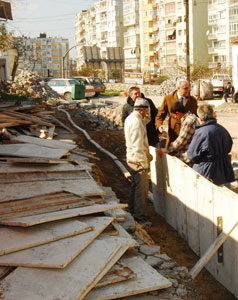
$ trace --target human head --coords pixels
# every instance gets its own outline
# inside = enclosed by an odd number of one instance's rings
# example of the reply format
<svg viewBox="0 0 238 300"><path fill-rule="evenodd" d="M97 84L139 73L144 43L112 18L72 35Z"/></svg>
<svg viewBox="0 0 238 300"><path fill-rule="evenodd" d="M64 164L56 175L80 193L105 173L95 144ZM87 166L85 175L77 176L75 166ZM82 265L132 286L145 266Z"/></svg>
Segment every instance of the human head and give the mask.
<svg viewBox="0 0 238 300"><path fill-rule="evenodd" d="M229 80L229 82L227 82L227 86L229 89L232 85L232 84Z"/></svg>
<svg viewBox="0 0 238 300"><path fill-rule="evenodd" d="M211 105L207 104L202 104L204 105L200 105L197 110L197 114L201 121L204 121L214 118L214 111Z"/></svg>
<svg viewBox="0 0 238 300"><path fill-rule="evenodd" d="M129 91L129 95L131 99L135 102L136 99L141 97L140 88L135 86L134 86L130 88Z"/></svg>
<svg viewBox="0 0 238 300"><path fill-rule="evenodd" d="M176 118L179 119L181 119L184 115L185 113L186 115L186 110L183 104L179 102L175 102L171 107L171 113L176 114Z"/></svg>
<svg viewBox="0 0 238 300"><path fill-rule="evenodd" d="M137 110L144 118L148 112L149 105L148 101L142 98L138 98L135 100L134 109L135 110Z"/></svg>
<svg viewBox="0 0 238 300"><path fill-rule="evenodd" d="M189 84L187 80L183 79L178 79L176 83L176 88L178 92L181 97L187 97L189 94Z"/></svg>

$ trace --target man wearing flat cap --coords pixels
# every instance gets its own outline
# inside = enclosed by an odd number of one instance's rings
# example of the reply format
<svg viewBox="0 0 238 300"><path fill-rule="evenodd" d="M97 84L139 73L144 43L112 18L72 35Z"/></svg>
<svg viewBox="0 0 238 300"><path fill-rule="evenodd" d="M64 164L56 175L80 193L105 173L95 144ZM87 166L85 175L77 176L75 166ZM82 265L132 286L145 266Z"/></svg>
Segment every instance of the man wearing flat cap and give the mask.
<svg viewBox="0 0 238 300"><path fill-rule="evenodd" d="M133 111L126 119L124 128L126 144L126 150L127 162L131 176L131 190L129 203L129 207L130 211L134 217L137 222L143 225L150 225L146 218L146 203L148 195L149 188L148 173L149 168L149 164L153 157L149 154L149 147L146 129L146 123L148 120L146 117L148 113L149 105L148 100L141 98L137 98L134 105Z"/></svg>

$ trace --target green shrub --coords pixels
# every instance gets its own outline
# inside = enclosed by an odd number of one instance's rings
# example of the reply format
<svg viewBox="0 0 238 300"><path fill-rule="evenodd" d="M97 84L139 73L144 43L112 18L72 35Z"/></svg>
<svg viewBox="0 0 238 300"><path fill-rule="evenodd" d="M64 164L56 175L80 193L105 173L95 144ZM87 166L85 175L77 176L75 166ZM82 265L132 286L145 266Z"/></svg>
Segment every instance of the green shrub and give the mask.
<svg viewBox="0 0 238 300"><path fill-rule="evenodd" d="M158 85L159 85L163 82L169 79L169 77L164 75L165 76L160 76L155 80L155 84Z"/></svg>

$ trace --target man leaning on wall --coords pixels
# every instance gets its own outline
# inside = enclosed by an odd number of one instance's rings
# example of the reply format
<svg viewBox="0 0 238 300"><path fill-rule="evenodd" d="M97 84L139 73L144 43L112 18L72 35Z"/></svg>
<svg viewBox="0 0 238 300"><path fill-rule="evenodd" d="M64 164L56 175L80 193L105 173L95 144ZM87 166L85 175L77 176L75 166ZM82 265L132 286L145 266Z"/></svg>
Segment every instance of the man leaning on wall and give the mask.
<svg viewBox="0 0 238 300"><path fill-rule="evenodd" d="M201 125L198 125L196 129L192 140L188 148L187 156L193 163L193 169L206 178L211 181L215 184L220 185L225 184L231 182L235 180L234 173L229 155L232 148L233 141L228 131L222 126L217 123L216 116L211 105L206 104L199 106L197 113L201 121Z"/></svg>

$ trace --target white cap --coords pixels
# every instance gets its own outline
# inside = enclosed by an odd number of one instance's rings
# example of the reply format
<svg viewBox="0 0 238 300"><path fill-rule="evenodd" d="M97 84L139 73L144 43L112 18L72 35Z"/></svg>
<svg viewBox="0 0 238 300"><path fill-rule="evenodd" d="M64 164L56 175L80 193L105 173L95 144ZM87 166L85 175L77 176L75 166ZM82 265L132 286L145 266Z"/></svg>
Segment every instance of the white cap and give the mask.
<svg viewBox="0 0 238 300"><path fill-rule="evenodd" d="M149 107L149 104L147 100L142 98L136 98L136 100L134 104L134 109L145 109Z"/></svg>

